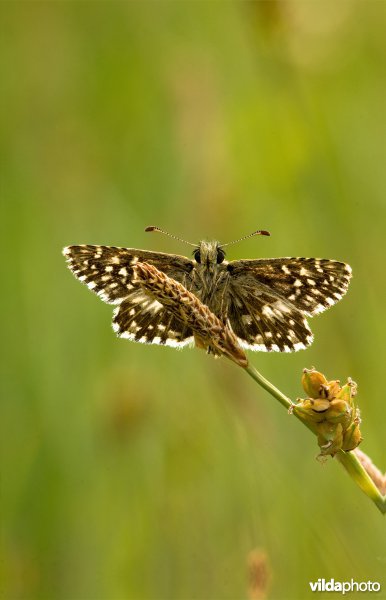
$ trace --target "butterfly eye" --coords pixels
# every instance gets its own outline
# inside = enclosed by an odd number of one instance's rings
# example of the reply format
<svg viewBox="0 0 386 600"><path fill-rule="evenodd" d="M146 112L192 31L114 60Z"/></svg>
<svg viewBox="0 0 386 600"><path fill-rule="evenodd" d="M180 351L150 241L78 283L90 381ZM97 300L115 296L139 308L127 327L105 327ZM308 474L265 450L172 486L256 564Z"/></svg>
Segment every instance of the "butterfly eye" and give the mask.
<svg viewBox="0 0 386 600"><path fill-rule="evenodd" d="M201 254L199 249L196 249L193 253L194 259L195 259L197 263L201 263Z"/></svg>
<svg viewBox="0 0 386 600"><path fill-rule="evenodd" d="M222 248L218 248L217 251L217 264L219 264L223 262L225 257L225 253L223 249Z"/></svg>

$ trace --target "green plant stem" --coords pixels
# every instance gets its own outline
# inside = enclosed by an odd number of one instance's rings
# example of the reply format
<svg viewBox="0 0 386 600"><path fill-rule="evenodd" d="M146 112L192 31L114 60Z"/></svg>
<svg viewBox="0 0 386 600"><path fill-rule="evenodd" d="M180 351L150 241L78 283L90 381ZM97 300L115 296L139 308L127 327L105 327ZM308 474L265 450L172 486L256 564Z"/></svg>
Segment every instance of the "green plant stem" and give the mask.
<svg viewBox="0 0 386 600"><path fill-rule="evenodd" d="M278 400L285 408L289 409L293 406L293 402L287 397L270 382L259 373L253 366L249 364L245 369L252 378L262 387Z"/></svg>
<svg viewBox="0 0 386 600"><path fill-rule="evenodd" d="M248 373L256 382L273 396L290 412L295 405L294 403L277 388L251 365L249 364L245 369ZM293 412L294 416L299 419L302 423L314 433L315 431L311 424L304 420L297 412Z"/></svg>
<svg viewBox="0 0 386 600"><path fill-rule="evenodd" d="M357 457L354 452L347 452L340 450L335 456L346 470L350 476L368 497L372 499L382 513L382 514L386 514L386 496L383 496Z"/></svg>
<svg viewBox="0 0 386 600"><path fill-rule="evenodd" d="M357 457L353 452L346 452L340 449L335 456L345 469L350 476L360 488L376 505L383 515L386 513L386 496L383 496ZM295 404L269 381L258 372L250 363L244 370L262 387L282 404L288 410L290 410ZM294 412L295 416L315 434L315 431L311 424L302 419L298 413Z"/></svg>

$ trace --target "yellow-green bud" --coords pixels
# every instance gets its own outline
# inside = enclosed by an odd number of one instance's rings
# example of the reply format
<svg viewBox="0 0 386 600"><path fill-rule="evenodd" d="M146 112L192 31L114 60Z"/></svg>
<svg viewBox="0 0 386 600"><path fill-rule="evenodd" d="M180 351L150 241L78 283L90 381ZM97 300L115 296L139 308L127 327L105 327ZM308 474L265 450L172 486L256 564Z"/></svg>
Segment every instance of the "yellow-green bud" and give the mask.
<svg viewBox="0 0 386 600"><path fill-rule="evenodd" d="M318 425L318 442L321 452L322 456L329 455L334 456L339 449L341 449L343 441L343 429L341 423L331 423L325 422Z"/></svg>
<svg viewBox="0 0 386 600"><path fill-rule="evenodd" d="M305 391L308 396L315 399L320 398L321 394L322 386L328 383L326 378L322 373L318 372L314 369L309 370L304 368L302 378L302 384Z"/></svg>
<svg viewBox="0 0 386 600"><path fill-rule="evenodd" d="M357 384L354 382L349 378L347 383L343 386L337 395L337 398L343 399L351 405L353 404L352 399L357 393Z"/></svg>
<svg viewBox="0 0 386 600"><path fill-rule="evenodd" d="M350 407L348 403L343 400L339 399L333 399L329 404L329 408L325 416L328 421L332 423L336 423L338 422L342 423L344 427L349 425L351 418L352 409Z"/></svg>
<svg viewBox="0 0 386 600"><path fill-rule="evenodd" d="M332 399L336 398L339 393L341 388L339 380L334 380L329 382L328 382L327 386L328 390L328 396L327 394L328 399L332 400Z"/></svg>
<svg viewBox="0 0 386 600"><path fill-rule="evenodd" d="M310 403L313 411L320 413L326 412L329 408L330 404L329 400L325 399L310 399Z"/></svg>
<svg viewBox="0 0 386 600"><path fill-rule="evenodd" d="M354 421L345 432L343 438L342 449L346 451L350 451L356 448L361 442L363 438L362 438L359 426L359 423Z"/></svg>
<svg viewBox="0 0 386 600"><path fill-rule="evenodd" d="M304 420L308 422L318 423L323 421L325 418L324 414L314 410L314 404L315 400L309 398L309 399L302 400L296 404L293 408L293 412L297 414Z"/></svg>

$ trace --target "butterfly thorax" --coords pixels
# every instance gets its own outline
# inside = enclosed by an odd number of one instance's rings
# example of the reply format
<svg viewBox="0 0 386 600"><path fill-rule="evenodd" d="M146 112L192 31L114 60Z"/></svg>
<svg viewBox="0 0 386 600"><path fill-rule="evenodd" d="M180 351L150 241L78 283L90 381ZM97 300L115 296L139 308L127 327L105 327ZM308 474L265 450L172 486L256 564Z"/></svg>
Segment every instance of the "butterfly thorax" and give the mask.
<svg viewBox="0 0 386 600"><path fill-rule="evenodd" d="M195 261L195 267L192 273L194 280L195 286L199 292L200 299L219 317L223 311L223 307L224 293L227 287L229 276L227 268L228 262L224 260L226 254L217 241L201 241L198 247L194 250L193 254Z"/></svg>

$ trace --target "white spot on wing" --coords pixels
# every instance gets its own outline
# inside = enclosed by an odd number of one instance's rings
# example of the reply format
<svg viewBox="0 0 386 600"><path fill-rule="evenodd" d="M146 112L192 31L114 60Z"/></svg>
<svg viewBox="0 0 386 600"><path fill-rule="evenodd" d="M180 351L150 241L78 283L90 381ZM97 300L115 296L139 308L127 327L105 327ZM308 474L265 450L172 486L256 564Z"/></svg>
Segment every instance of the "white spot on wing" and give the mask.
<svg viewBox="0 0 386 600"><path fill-rule="evenodd" d="M163 308L164 308L162 304L156 300L155 300L149 305L148 310L149 310L155 314L156 313Z"/></svg>
<svg viewBox="0 0 386 600"><path fill-rule="evenodd" d="M181 348L187 346L194 346L194 339L193 337L189 337L182 341L177 341L172 339L168 339L165 341L165 345L171 347L177 348Z"/></svg>
<svg viewBox="0 0 386 600"><path fill-rule="evenodd" d="M252 323L252 319L250 315L242 315L242 321L247 324L251 324Z"/></svg>
<svg viewBox="0 0 386 600"><path fill-rule="evenodd" d="M325 308L322 304L318 304L312 311L312 314L319 314L324 311L326 310L326 306Z"/></svg>
<svg viewBox="0 0 386 600"><path fill-rule="evenodd" d="M273 304L273 308L278 311L284 312L286 313L291 312L291 308L286 305L282 300L278 300Z"/></svg>
<svg viewBox="0 0 386 600"><path fill-rule="evenodd" d="M301 349L305 349L306 347L302 342L298 342L296 343L295 343L293 347L295 351L297 351Z"/></svg>
<svg viewBox="0 0 386 600"><path fill-rule="evenodd" d="M262 308L262 311L263 315L268 316L266 317L273 318L274 316L274 314L270 306L266 305Z"/></svg>
<svg viewBox="0 0 386 600"><path fill-rule="evenodd" d="M163 345L179 349L185 347L194 345L194 338L192 337L187 338L181 341L177 341L173 339L168 339L164 342L165 343L161 342L161 338L157 336L153 338L153 340L148 339L146 336L143 336L138 340L135 339L135 333L130 331L120 331L120 327L117 323L113 322L112 325L113 329L119 337L132 341L141 343L159 345Z"/></svg>

